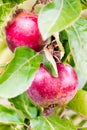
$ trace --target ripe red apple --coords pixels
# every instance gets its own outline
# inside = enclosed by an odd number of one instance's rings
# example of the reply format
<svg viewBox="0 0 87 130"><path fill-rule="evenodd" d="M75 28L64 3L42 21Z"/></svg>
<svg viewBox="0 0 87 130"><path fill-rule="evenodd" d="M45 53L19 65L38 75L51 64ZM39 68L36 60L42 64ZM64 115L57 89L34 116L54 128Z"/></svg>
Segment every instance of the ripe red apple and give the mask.
<svg viewBox="0 0 87 130"><path fill-rule="evenodd" d="M42 39L41 35L39 31L38 24L38 16L34 14L23 10L23 11L20 12L12 18L12 20L8 22L7 26L5 27L6 37L7 43L9 47L12 51L14 51L16 47L23 46L28 46L28 47L33 49L38 52L39 51L43 48L44 44L43 40Z"/></svg>
<svg viewBox="0 0 87 130"><path fill-rule="evenodd" d="M41 65L35 76L34 81L33 80L32 84L27 91L28 96L37 104L43 107L46 107L52 104L58 104L60 106L64 105L70 101L75 95L76 93L78 82L77 74L76 73L72 67L68 64L64 66L62 63L57 63L58 76L57 78L52 76L49 72L49 71L45 69L43 65Z"/></svg>

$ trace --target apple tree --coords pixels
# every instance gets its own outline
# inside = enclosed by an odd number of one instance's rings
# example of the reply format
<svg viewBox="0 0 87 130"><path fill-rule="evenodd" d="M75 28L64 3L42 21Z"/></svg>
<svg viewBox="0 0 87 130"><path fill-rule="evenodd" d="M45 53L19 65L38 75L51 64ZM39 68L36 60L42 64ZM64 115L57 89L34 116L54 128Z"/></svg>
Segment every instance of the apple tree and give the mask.
<svg viewBox="0 0 87 130"><path fill-rule="evenodd" d="M87 70L87 7L87 0L14 0L0 0L0 130L87 130Z"/></svg>

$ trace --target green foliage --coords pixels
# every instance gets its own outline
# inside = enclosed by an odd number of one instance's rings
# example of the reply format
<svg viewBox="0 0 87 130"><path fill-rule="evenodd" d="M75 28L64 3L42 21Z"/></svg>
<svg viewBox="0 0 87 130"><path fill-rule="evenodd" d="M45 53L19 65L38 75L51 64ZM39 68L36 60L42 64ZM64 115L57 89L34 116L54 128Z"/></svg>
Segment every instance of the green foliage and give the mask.
<svg viewBox="0 0 87 130"><path fill-rule="evenodd" d="M15 52L15 55L13 59L10 63L5 72L0 78L0 96L6 98L11 98L21 94L22 93L28 89L28 88L31 84L34 78L36 72L39 67L41 62L42 62L42 57L39 53L35 54L35 52L33 50L26 47L19 47L21 48L17 48Z"/></svg>
<svg viewBox="0 0 87 130"><path fill-rule="evenodd" d="M3 21L4 23L4 20L6 20L6 16L8 21L8 17L10 14L8 13L11 13L12 10L11 9L18 3L20 3L24 1L25 0L14 0L16 1L12 0L2 0L0 3L1 3L0 6L0 25ZM9 14L9 15L8 15L8 14ZM6 21L5 21L5 22L6 22Z"/></svg>
<svg viewBox="0 0 87 130"><path fill-rule="evenodd" d="M34 6L37 0L24 0L24 2L23 3L19 5L19 8L31 11L33 6Z"/></svg>
<svg viewBox="0 0 87 130"><path fill-rule="evenodd" d="M0 130L14 130L14 126L10 125L2 124L0 124Z"/></svg>
<svg viewBox="0 0 87 130"><path fill-rule="evenodd" d="M81 2L82 7L83 9L87 8L87 0L80 0Z"/></svg>
<svg viewBox="0 0 87 130"><path fill-rule="evenodd" d="M76 129L69 121L62 119L61 119L56 116L52 115L53 116L43 117L39 117L36 119L32 119L30 122L30 123L32 130L76 130Z"/></svg>
<svg viewBox="0 0 87 130"><path fill-rule="evenodd" d="M78 0L68 0L70 1L66 0L54 0L54 1L48 4L44 7L42 9L40 12L39 17L39 26L41 33L43 37L43 39L45 39L52 35L54 33L58 31L58 32L63 30L67 27L69 26L79 18L81 10L80 4Z"/></svg>
<svg viewBox="0 0 87 130"><path fill-rule="evenodd" d="M0 0L0 61L2 61L1 58L6 47L7 47L5 38L4 29L7 23L17 8L22 8L31 11L33 6L35 6L36 14L38 11L39 18L38 22L40 31L44 40L48 39L48 45L51 40L51 35L55 37L55 32L58 32L59 36L59 42L60 40L64 49L64 55L61 61L65 64L68 63L72 65L75 69L77 71L79 82L78 86L80 89L83 88L83 90L78 90L75 97L70 101L68 105L60 108L62 110L65 108L75 111L77 115L82 115L87 121L87 73L86 69L87 65L87 20L81 17L81 12L83 8L87 8L87 0L54 0L44 5L43 2L39 4L36 3L36 0ZM31 84L35 76L37 70L38 70L41 63L44 62L44 66L48 69L53 76L58 76L57 71L56 64L51 53L45 48L40 52L37 53L31 49L26 47L18 47L14 53L10 53L11 57L14 56L10 63L6 63L6 70L3 75L0 76L0 97L6 98L6 99L10 98L9 100L12 106L8 107L0 105L0 130L26 130L30 128L33 130L79 130L79 128L76 128L74 124L66 119L63 115L65 113L59 112L61 113L55 113L59 109L57 106L54 115L48 116L43 116L44 108L38 106L30 100L26 93L27 90ZM3 65L4 64L0 64L0 70ZM58 47L59 47L59 43L57 41ZM68 118L68 114L67 116L68 120L72 118ZM47 107L46 109L50 110ZM59 48L59 52L61 49ZM1 74L1 70L0 73ZM30 123L30 127L29 126Z"/></svg>
<svg viewBox="0 0 87 130"><path fill-rule="evenodd" d="M5 36L4 33L4 29L7 23L10 19L11 18L13 13L15 12L16 8L16 6L20 3L24 1L25 0L0 0L0 53L2 48L3 51L3 46L7 47L6 46Z"/></svg>
<svg viewBox="0 0 87 130"><path fill-rule="evenodd" d="M47 70L51 72L50 73L55 77L58 77L58 75L55 59L54 61L53 57L47 48L45 48L44 51L45 55L44 56L44 65Z"/></svg>
<svg viewBox="0 0 87 130"><path fill-rule="evenodd" d="M87 71L85 71L87 66L87 20L83 19L79 19L76 23L69 28L67 29L69 40L71 52L73 56L75 63L75 64L77 68L86 78L87 80Z"/></svg>
<svg viewBox="0 0 87 130"><path fill-rule="evenodd" d="M7 2L12 3L20 3L24 1L25 0L14 0L16 1L12 0L2 0L3 3L9 3Z"/></svg>
<svg viewBox="0 0 87 130"><path fill-rule="evenodd" d="M0 106L0 123L4 123L13 124L23 124L23 120L15 109L6 107L1 105Z"/></svg>
<svg viewBox="0 0 87 130"><path fill-rule="evenodd" d="M70 64L74 67L76 66L76 69L78 76L78 81L79 79L78 84L78 88L81 88L79 89L83 88L84 85L87 80L85 76L84 77L84 73L82 73L81 69L77 66L76 65L75 62L76 64L75 58L76 60L78 59L79 61L79 59L82 60L82 63L84 59L85 61L86 55L83 59L80 55L79 57L78 52L82 53L82 51L80 51L80 49L76 47L75 43L75 39L74 38L76 37L73 36L72 38L72 35L73 34L74 36L74 32L72 34L71 33L70 35L71 32L68 31L68 34L67 31L66 32L65 30L61 32L60 35L60 39L64 48L65 53L63 59L62 57L62 62L66 63L66 62ZM69 43L69 39L67 38L71 35L71 37L73 40L74 41L70 40L73 42L73 47L71 43ZM83 47L82 49L84 53L86 53ZM80 24L78 25L83 27L81 28L83 28L85 27ZM73 48L77 48L79 50L74 51L75 49ZM80 61L78 62L77 60L77 65L78 63L80 66ZM76 56L74 55L78 55L78 58ZM86 70L83 68L83 67L82 65L82 69ZM75 35L77 37L78 40L78 36ZM77 43L78 45L78 42ZM85 43L86 45L86 42Z"/></svg>
<svg viewBox="0 0 87 130"><path fill-rule="evenodd" d="M63 45L65 54L64 55L62 59L62 62L65 62L66 64L66 62L70 64L70 60L72 58L71 54L68 40L68 36L65 30L61 32L60 33L60 38L62 45ZM70 65L74 66L74 64L72 64Z"/></svg>
<svg viewBox="0 0 87 130"><path fill-rule="evenodd" d="M86 82L83 88L83 90L87 91L87 82Z"/></svg>
<svg viewBox="0 0 87 130"><path fill-rule="evenodd" d="M16 108L21 111L25 118L30 119L31 118L35 118L38 114L38 109L34 106L36 105L32 105L34 104L29 100L29 98L26 93L24 93L14 98L9 99L9 100L15 107Z"/></svg>
<svg viewBox="0 0 87 130"><path fill-rule="evenodd" d="M10 11L13 6L13 4L7 3L6 3L0 6L0 23L2 23L6 17L6 16Z"/></svg>
<svg viewBox="0 0 87 130"><path fill-rule="evenodd" d="M70 102L68 105L69 108L77 112L85 117L87 117L87 92L83 90L78 90L77 94L76 95Z"/></svg>

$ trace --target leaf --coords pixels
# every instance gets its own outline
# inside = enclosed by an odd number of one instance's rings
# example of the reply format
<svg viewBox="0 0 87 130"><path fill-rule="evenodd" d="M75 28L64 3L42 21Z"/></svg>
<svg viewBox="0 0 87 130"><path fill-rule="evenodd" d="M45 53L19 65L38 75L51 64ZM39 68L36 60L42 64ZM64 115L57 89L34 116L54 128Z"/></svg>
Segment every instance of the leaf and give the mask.
<svg viewBox="0 0 87 130"><path fill-rule="evenodd" d="M60 39L62 42L65 52L63 59L62 57L62 62L65 62L66 64L66 62L70 64L71 66L75 67L74 59L73 59L70 49L70 47L68 39L67 32L65 30L61 32L60 35ZM84 78L84 75L82 75L81 71L78 70L78 67L76 71L77 72L78 78L78 87L79 89L83 88L84 85L87 80L85 76Z"/></svg>
<svg viewBox="0 0 87 130"><path fill-rule="evenodd" d="M41 4L36 4L34 8L34 13L39 14L40 11L44 5L45 4L39 3Z"/></svg>
<svg viewBox="0 0 87 130"><path fill-rule="evenodd" d="M7 21L5 20L8 20L8 17L10 14L8 13L11 13L11 9L18 3L20 3L24 1L25 0L14 0L16 1L12 0L7 0L3 1L0 5L0 25L1 23L4 24L2 23ZM6 19L6 18L7 18L7 19Z"/></svg>
<svg viewBox="0 0 87 130"><path fill-rule="evenodd" d="M9 124L0 123L0 130L25 130L25 125L24 127L22 123L22 125L17 124L19 125Z"/></svg>
<svg viewBox="0 0 87 130"><path fill-rule="evenodd" d="M0 130L14 130L14 127L10 125L2 124L0 124Z"/></svg>
<svg viewBox="0 0 87 130"><path fill-rule="evenodd" d="M87 91L87 80L83 88L83 90Z"/></svg>
<svg viewBox="0 0 87 130"><path fill-rule="evenodd" d="M31 118L35 118L37 116L38 112L37 108L35 107L29 99L29 98L26 93L24 93L14 98L8 100L16 107L14 108L16 108L22 112L25 117L25 118L30 119Z"/></svg>
<svg viewBox="0 0 87 130"><path fill-rule="evenodd" d="M61 119L56 116L55 116L51 115L53 116L41 117L36 118L38 119L33 119L30 121L30 125L32 129L33 130L76 130L74 126L68 121L63 119Z"/></svg>
<svg viewBox="0 0 87 130"><path fill-rule="evenodd" d="M0 67L2 63L3 64L7 64L11 61L13 57L13 53L11 52L9 48L5 48L2 52L0 56Z"/></svg>
<svg viewBox="0 0 87 130"><path fill-rule="evenodd" d="M65 51L64 52L64 48L60 40L60 37L59 32L58 32L54 33L53 37L54 36L58 46L60 51L60 59L59 57L60 61L64 55Z"/></svg>
<svg viewBox="0 0 87 130"><path fill-rule="evenodd" d="M23 124L23 120L20 116L15 109L6 107L2 105L0 105L0 123L7 123L12 124L10 123L15 124Z"/></svg>
<svg viewBox="0 0 87 130"><path fill-rule="evenodd" d="M3 3L9 3L7 2L12 3L18 4L16 3L21 3L25 0L14 0L16 1L12 0L2 0Z"/></svg>
<svg viewBox="0 0 87 130"><path fill-rule="evenodd" d="M3 23L7 21L3 21L6 20L8 12L9 14L10 12L10 11L14 5L10 3L7 3L0 5L0 24L5 24ZM7 18L7 20L8 20L8 19ZM1 28L1 27L0 26L0 28Z"/></svg>
<svg viewBox="0 0 87 130"><path fill-rule="evenodd" d="M32 8L36 2L36 0L27 0L25 1L21 4L18 6L20 8L31 11L32 9Z"/></svg>
<svg viewBox="0 0 87 130"><path fill-rule="evenodd" d="M53 58L53 57L47 48L44 48L45 57L46 57L44 61L44 65L48 70L48 71L52 72L51 73L54 77L58 77L58 73L56 63L54 59Z"/></svg>
<svg viewBox="0 0 87 130"><path fill-rule="evenodd" d="M83 76L87 79L87 70L86 72L87 64L87 20L83 19L79 19L75 24L67 29L68 36L70 45L71 52L73 56L74 60L77 70L79 70Z"/></svg>
<svg viewBox="0 0 87 130"><path fill-rule="evenodd" d="M63 46L64 50L64 52L65 52L63 57L62 60L64 62L66 62L67 61L68 63L68 57L70 53L70 49L68 41L68 37L66 31L65 30L61 32L60 33L60 40Z"/></svg>
<svg viewBox="0 0 87 130"><path fill-rule="evenodd" d="M77 0L63 0L65 1L61 0L54 0L54 1L50 3L45 6L44 7L40 12L39 17L39 28L41 33L44 40L46 39L53 34L53 33L58 31L59 32L63 30L67 27L69 26L79 18L81 10L80 2Z"/></svg>
<svg viewBox="0 0 87 130"><path fill-rule="evenodd" d="M87 0L80 0L82 4L83 9L87 8Z"/></svg>
<svg viewBox="0 0 87 130"><path fill-rule="evenodd" d="M77 71L78 81L78 88L81 89L82 89L87 81L87 78L83 75L81 71L77 70L76 73ZM77 69L78 69L78 68L77 67Z"/></svg>
<svg viewBox="0 0 87 130"><path fill-rule="evenodd" d="M73 110L77 112L86 117L87 117L87 92L83 90L78 90L76 96L69 102L68 107Z"/></svg>
<svg viewBox="0 0 87 130"><path fill-rule="evenodd" d="M25 0L0 0L0 42L3 42L5 38L4 29L7 23L10 19L14 12L18 7L17 7L19 3L21 3Z"/></svg>
<svg viewBox="0 0 87 130"><path fill-rule="evenodd" d="M36 72L39 67L41 62L42 62L42 56L38 53L36 54L33 50L26 47L20 47L19 49L18 47L15 53L15 55L13 59L9 65L8 66L6 71L0 78L0 96L6 98L11 98L21 94L22 93L28 89L32 82L34 78Z"/></svg>

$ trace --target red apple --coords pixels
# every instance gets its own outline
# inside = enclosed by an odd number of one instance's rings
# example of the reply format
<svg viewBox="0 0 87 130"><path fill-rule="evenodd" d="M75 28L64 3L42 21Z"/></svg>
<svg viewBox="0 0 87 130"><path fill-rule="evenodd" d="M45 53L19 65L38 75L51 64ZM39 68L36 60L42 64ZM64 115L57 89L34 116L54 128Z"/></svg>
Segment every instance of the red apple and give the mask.
<svg viewBox="0 0 87 130"><path fill-rule="evenodd" d="M58 76L57 78L52 76L49 71L45 68L43 67L45 66L41 65L35 76L34 81L33 80L32 84L27 91L28 96L37 104L43 107L46 107L52 104L58 104L60 106L67 104L75 95L76 93L78 82L77 74L76 73L74 69L68 64L64 66L62 63L57 63Z"/></svg>
<svg viewBox="0 0 87 130"><path fill-rule="evenodd" d="M9 21L6 27L5 26L6 37L7 43L9 47L12 51L14 51L16 47L23 46L28 46L28 47L33 49L38 52L39 51L43 48L44 44L43 40L42 39L41 35L39 31L38 24L38 16L32 13L26 11L22 11L16 15L12 19L10 22Z"/></svg>

